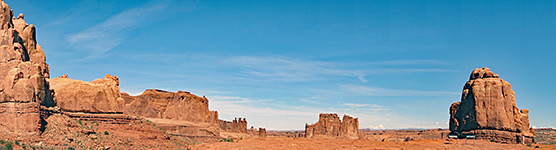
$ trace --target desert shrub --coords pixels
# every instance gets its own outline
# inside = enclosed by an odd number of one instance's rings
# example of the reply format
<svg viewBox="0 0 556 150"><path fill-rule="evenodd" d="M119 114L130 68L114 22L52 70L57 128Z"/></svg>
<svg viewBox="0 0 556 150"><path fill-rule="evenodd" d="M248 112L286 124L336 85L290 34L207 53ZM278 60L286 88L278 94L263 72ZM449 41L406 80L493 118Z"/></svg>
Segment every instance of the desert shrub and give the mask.
<svg viewBox="0 0 556 150"><path fill-rule="evenodd" d="M22 145L21 145L23 149L27 149L25 148L27 147L23 142Z"/></svg>
<svg viewBox="0 0 556 150"><path fill-rule="evenodd" d="M19 141L15 141L16 146L17 145L20 145Z"/></svg>
<svg viewBox="0 0 556 150"><path fill-rule="evenodd" d="M234 142L232 138L228 139L221 139L220 142Z"/></svg>
<svg viewBox="0 0 556 150"><path fill-rule="evenodd" d="M491 139L490 142L495 142L495 139Z"/></svg>
<svg viewBox="0 0 556 150"><path fill-rule="evenodd" d="M109 132L107 131L104 132L105 135L109 135Z"/></svg>
<svg viewBox="0 0 556 150"><path fill-rule="evenodd" d="M534 147L536 148L541 148L538 146L538 145Z"/></svg>
<svg viewBox="0 0 556 150"><path fill-rule="evenodd" d="M8 143L4 146L6 146L7 150L13 150L13 143L11 142L6 142Z"/></svg>
<svg viewBox="0 0 556 150"><path fill-rule="evenodd" d="M82 125L82 121L80 120L78 120L78 122L81 126Z"/></svg>
<svg viewBox="0 0 556 150"><path fill-rule="evenodd" d="M74 150L76 149L72 147L68 147L68 150Z"/></svg>
<svg viewBox="0 0 556 150"><path fill-rule="evenodd" d="M5 144L6 142L4 140L0 140L0 144Z"/></svg>
<svg viewBox="0 0 556 150"><path fill-rule="evenodd" d="M380 140L383 142L386 140L384 139Z"/></svg>

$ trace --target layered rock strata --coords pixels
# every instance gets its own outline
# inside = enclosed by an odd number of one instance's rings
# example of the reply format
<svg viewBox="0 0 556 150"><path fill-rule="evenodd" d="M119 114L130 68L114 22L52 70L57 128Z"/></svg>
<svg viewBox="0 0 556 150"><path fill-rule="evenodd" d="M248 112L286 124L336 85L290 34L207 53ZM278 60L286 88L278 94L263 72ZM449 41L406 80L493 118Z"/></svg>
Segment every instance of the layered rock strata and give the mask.
<svg viewBox="0 0 556 150"><path fill-rule="evenodd" d="M107 74L103 79L96 79L91 82L71 79L66 75L51 79L49 81L54 92L54 99L61 110L71 112L103 113L123 113L125 103L120 93L119 86L119 81L118 77Z"/></svg>
<svg viewBox="0 0 556 150"><path fill-rule="evenodd" d="M534 130L530 127L528 114L529 110L525 109L519 110L515 103L515 94L511 87L510 83L502 79L488 68L478 68L471 73L470 78L464 86L462 94L461 102L456 102L451 105L450 110L450 127L451 134L456 134L461 137L472 134L477 136L477 138L482 139L493 140L498 142L511 143L521 143L525 137L526 142L532 142L533 138L536 136Z"/></svg>
<svg viewBox="0 0 556 150"><path fill-rule="evenodd" d="M25 22L23 13L14 18L13 12L4 1L0 1L0 31L1 35L0 48L0 131L20 135L36 135L41 132L41 128L44 124L44 119L40 112L40 106L52 106L54 105L49 88L49 83L45 80L49 78L49 68L43 50L36 40L36 30L34 25L30 25Z"/></svg>
<svg viewBox="0 0 556 150"><path fill-rule="evenodd" d="M354 118L347 115L344 115L341 121L337 114L329 114L321 113L319 116L319 121L314 124L310 125L306 124L305 133L307 138L318 137L341 137L354 138L358 138L359 131L359 127L358 118Z"/></svg>

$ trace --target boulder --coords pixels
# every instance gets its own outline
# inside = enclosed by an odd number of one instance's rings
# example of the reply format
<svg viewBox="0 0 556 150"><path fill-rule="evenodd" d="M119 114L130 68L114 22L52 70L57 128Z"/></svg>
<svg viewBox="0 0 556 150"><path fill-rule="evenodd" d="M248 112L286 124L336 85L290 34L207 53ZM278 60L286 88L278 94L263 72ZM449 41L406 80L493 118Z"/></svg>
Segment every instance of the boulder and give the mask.
<svg viewBox="0 0 556 150"><path fill-rule="evenodd" d="M71 79L66 75L51 79L49 81L54 92L54 99L61 110L69 112L105 113L123 113L125 104L124 100L121 95L119 88L119 77L108 74L103 79L96 79L91 82Z"/></svg>
<svg viewBox="0 0 556 150"><path fill-rule="evenodd" d="M314 124L310 125L306 124L305 135L307 138L316 137L341 137L354 138L358 138L359 131L359 127L358 118L354 118L347 115L344 115L341 121L337 114L332 114L320 113L319 116L319 121Z"/></svg>
<svg viewBox="0 0 556 150"><path fill-rule="evenodd" d="M502 79L488 68L477 68L471 73L470 78L464 86L462 94L461 102L456 102L451 105L450 110L450 123L449 127L452 134L463 136L467 134L475 134L479 138L484 138L484 139L510 143L520 143L524 137L528 138L532 138L536 136L528 121L528 110L524 109L520 111L515 103L515 94L511 87L510 83ZM490 130L497 130L495 131L488 131Z"/></svg>

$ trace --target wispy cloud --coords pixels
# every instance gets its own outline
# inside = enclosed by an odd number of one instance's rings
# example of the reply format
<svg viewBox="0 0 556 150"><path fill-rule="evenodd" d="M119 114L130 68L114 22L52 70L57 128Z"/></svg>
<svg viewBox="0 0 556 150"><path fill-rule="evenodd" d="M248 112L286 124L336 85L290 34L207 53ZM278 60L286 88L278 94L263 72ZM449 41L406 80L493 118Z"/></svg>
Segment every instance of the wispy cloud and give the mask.
<svg viewBox="0 0 556 150"><path fill-rule="evenodd" d="M437 65L444 64L444 62L436 60L428 59L412 59L410 60L391 60L385 61L373 62L367 63L370 65Z"/></svg>
<svg viewBox="0 0 556 150"><path fill-rule="evenodd" d="M370 107L377 108L384 107L376 104L363 104L349 103L345 103L342 105L350 107L359 107L357 108L366 107Z"/></svg>
<svg viewBox="0 0 556 150"><path fill-rule="evenodd" d="M148 23L152 21L156 18L155 12L160 12L166 7L165 3L148 3L140 7L130 9L110 17L102 23L93 26L78 33L69 35L67 40L74 48L87 51L91 54L87 58L99 56L111 50L120 44L129 37L129 34L140 26Z"/></svg>
<svg viewBox="0 0 556 150"><path fill-rule="evenodd" d="M346 92L348 92L364 96L451 96L461 94L456 92L434 91L428 91L414 90L392 89L388 89L384 88L374 87L359 85L343 84L339 84L339 88Z"/></svg>

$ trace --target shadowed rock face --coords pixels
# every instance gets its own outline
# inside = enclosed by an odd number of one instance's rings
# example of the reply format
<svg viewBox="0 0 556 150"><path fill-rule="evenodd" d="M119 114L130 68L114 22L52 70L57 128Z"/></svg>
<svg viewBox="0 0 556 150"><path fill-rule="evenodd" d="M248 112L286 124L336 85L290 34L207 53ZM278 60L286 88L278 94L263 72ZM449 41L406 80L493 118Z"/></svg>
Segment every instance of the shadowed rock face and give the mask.
<svg viewBox="0 0 556 150"><path fill-rule="evenodd" d="M54 99L61 110L72 112L104 113L123 113L125 104L123 99L121 96L119 88L119 80L117 76L112 76L108 74L102 79L96 79L91 82L89 82L71 79L66 75L51 79L49 81L54 92Z"/></svg>
<svg viewBox="0 0 556 150"><path fill-rule="evenodd" d="M358 119L350 117L351 116L344 115L342 121L340 119L336 114L329 114L321 113L319 116L319 120L317 123L310 125L306 125L305 133L307 138L316 137L340 137L357 138L359 131L359 126Z"/></svg>
<svg viewBox="0 0 556 150"><path fill-rule="evenodd" d="M133 116L140 116L150 118L158 118L176 120L195 122L200 122L214 124L218 124L218 113L215 111L210 111L208 107L208 99L205 97L200 97L185 91L170 92L159 90L149 89L138 96L131 96L125 93L122 96L127 104L126 103L125 114Z"/></svg>
<svg viewBox="0 0 556 150"><path fill-rule="evenodd" d="M40 133L41 123L40 106L54 106L51 95L50 96L49 83L45 80L49 78L49 70L44 53L40 45L36 44L35 29L34 25L28 25L24 20L23 13L16 17L13 16L13 12L4 1L0 1L0 31L1 35L0 48L0 131L10 133L17 135L36 135Z"/></svg>
<svg viewBox="0 0 556 150"><path fill-rule="evenodd" d="M451 105L450 110L450 131L454 134L476 134L478 138L484 138L493 139L500 142L519 143L522 139L522 135L530 138L536 136L529 124L528 117L528 110L524 109L520 111L515 104L515 95L510 84L499 77L498 75L491 72L489 68L479 68L474 70L470 76L470 80L466 82L462 94L461 102L456 102Z"/></svg>

